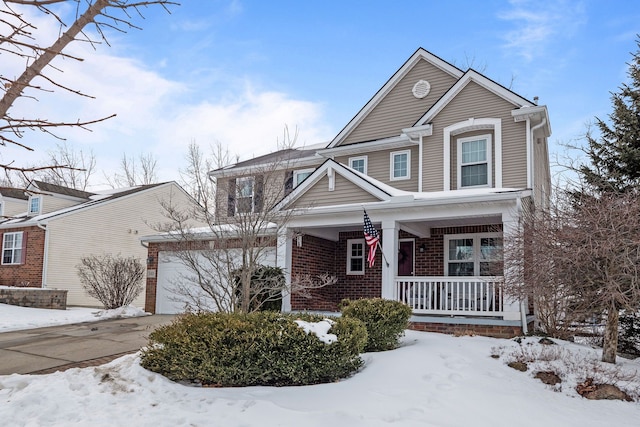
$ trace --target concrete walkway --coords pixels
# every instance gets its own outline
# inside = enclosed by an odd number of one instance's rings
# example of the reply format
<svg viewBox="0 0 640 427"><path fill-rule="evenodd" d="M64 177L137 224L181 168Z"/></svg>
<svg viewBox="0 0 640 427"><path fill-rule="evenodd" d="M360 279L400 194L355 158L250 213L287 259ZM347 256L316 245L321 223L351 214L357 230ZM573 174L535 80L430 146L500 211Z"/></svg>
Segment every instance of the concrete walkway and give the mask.
<svg viewBox="0 0 640 427"><path fill-rule="evenodd" d="M154 315L141 317L100 321L11 332L0 333L0 376L16 373L44 374L76 367L96 366L110 361L125 354L134 353L147 344L150 332L160 325L168 323L173 319L174 315Z"/></svg>

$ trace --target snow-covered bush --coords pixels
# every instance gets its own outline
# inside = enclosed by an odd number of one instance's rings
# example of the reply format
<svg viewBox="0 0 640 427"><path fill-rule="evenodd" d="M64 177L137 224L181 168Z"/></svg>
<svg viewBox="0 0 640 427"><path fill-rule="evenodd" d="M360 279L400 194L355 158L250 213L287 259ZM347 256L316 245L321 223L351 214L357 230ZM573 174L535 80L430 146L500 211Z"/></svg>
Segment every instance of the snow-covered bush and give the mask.
<svg viewBox="0 0 640 427"><path fill-rule="evenodd" d="M364 351L383 351L393 349L397 347L400 339L409 325L409 321L412 311L407 305L397 301L387 300L380 298L370 298L372 299L349 300L342 300L341 307L342 316L348 318L354 318L363 322L367 328L368 340Z"/></svg>
<svg viewBox="0 0 640 427"><path fill-rule="evenodd" d="M327 333L334 334L338 339L328 344L313 332L307 332L295 321L318 322L325 320L323 316L275 313L270 311L249 313L194 313L181 316L171 324L162 327L151 333L149 346L142 352L141 365L147 369L161 374L174 381L184 381L213 386L242 386L269 385L273 386L304 385L331 382L350 376L362 366L363 362L359 355L363 351L367 338L366 328L360 321L350 318L336 318Z"/></svg>

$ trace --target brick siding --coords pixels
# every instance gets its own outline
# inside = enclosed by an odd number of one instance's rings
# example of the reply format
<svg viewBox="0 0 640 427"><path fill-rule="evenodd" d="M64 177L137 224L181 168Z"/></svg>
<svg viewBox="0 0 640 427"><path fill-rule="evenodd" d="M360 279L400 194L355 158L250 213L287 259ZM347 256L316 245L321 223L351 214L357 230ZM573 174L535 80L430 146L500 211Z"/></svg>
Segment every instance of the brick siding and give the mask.
<svg viewBox="0 0 640 427"><path fill-rule="evenodd" d="M17 228L0 230L0 246L4 240L4 233L19 232L21 231L26 233L26 258L24 264L14 265L4 265L0 264L0 285L9 286L34 287L42 287L43 277L42 277L44 257L45 230L36 226L31 227Z"/></svg>

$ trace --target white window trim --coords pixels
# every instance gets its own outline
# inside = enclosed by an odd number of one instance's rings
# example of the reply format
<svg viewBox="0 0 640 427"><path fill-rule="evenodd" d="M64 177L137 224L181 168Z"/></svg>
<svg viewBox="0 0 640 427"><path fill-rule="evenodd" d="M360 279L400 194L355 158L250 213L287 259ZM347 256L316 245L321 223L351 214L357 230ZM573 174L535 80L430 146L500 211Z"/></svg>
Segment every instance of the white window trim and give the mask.
<svg viewBox="0 0 640 427"><path fill-rule="evenodd" d="M364 275L365 271L365 264L367 257L366 255L368 247L367 246L364 238L360 239L347 239L347 254L346 275ZM362 244L363 250L362 257L362 267L363 265L362 271L351 271L351 260L354 258L361 258L359 257L353 257L351 248L353 244Z"/></svg>
<svg viewBox="0 0 640 427"><path fill-rule="evenodd" d="M474 270L474 276L464 276L467 277L480 277L480 269L481 255L480 251L481 249L480 244L482 238L503 238L503 233L499 232L490 232L486 233L480 233L458 234L444 235L444 276L449 277L456 277L454 276L449 276L449 271L448 267L451 260L449 258L449 241L459 239L473 239L473 248L474 252L473 256Z"/></svg>
<svg viewBox="0 0 640 427"><path fill-rule="evenodd" d="M293 173L293 188L295 188L299 185L298 180L298 175L309 173L309 174L314 172L316 170L313 168L306 168L308 169L295 170Z"/></svg>
<svg viewBox="0 0 640 427"><path fill-rule="evenodd" d="M2 252L1 265L18 265L22 264L22 258L23 254L22 252L24 244L23 240L24 236L23 232L22 231L18 232L8 232L3 234ZM20 243L19 247L6 248L6 243L8 235L20 236ZM15 262L5 263L4 260L4 256L5 250L12 250L12 262L14 259L16 250L20 250L20 255L19 259ZM14 237L14 243L16 240Z"/></svg>
<svg viewBox="0 0 640 427"><path fill-rule="evenodd" d="M254 213L255 209L255 186L256 182L255 177L251 176L247 176L243 177L237 178L236 184L235 207L235 215L244 215ZM239 203L241 198L238 189L241 187L237 184L243 180L252 180L252 185L251 190L252 188L251 199L251 208L249 212L240 212L239 207Z"/></svg>
<svg viewBox="0 0 640 427"><path fill-rule="evenodd" d="M368 173L368 156L364 155L365 156L350 157L348 160L349 167L355 170L355 168L353 168L352 163L353 161L362 160L364 161L364 171L360 172L366 174Z"/></svg>
<svg viewBox="0 0 640 427"><path fill-rule="evenodd" d="M403 150L399 151L395 151L390 153L390 180L393 181L408 180L411 176L411 150ZM394 156L403 154L407 154L407 175L400 177L394 177Z"/></svg>
<svg viewBox="0 0 640 427"><path fill-rule="evenodd" d="M491 134L483 134L474 136L459 138L457 140L457 189L492 187L492 165L493 161L492 150L492 138ZM471 165L487 163L487 184L462 187L461 183L462 179L462 143L473 141L485 139L487 140L486 149L486 160L482 162L470 163L467 165Z"/></svg>
<svg viewBox="0 0 640 427"><path fill-rule="evenodd" d="M38 215L41 213L42 209L42 203L43 201L41 196L30 196L28 202L28 214ZM32 211L32 200L38 200L38 210L36 211Z"/></svg>

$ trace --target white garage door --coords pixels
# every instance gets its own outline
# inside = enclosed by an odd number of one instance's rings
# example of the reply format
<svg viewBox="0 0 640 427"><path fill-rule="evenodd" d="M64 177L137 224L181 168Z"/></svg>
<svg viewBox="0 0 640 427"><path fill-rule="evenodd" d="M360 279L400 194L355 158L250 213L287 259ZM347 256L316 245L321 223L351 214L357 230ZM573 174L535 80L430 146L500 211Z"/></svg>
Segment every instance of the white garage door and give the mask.
<svg viewBox="0 0 640 427"><path fill-rule="evenodd" d="M188 271L181 261L174 256L169 252L160 252L158 259L156 299L156 314L177 314L185 311L186 304L185 297L174 292L175 284L182 277L190 275ZM263 264L272 266L276 266L276 251L274 247L273 250L268 252L267 258Z"/></svg>

